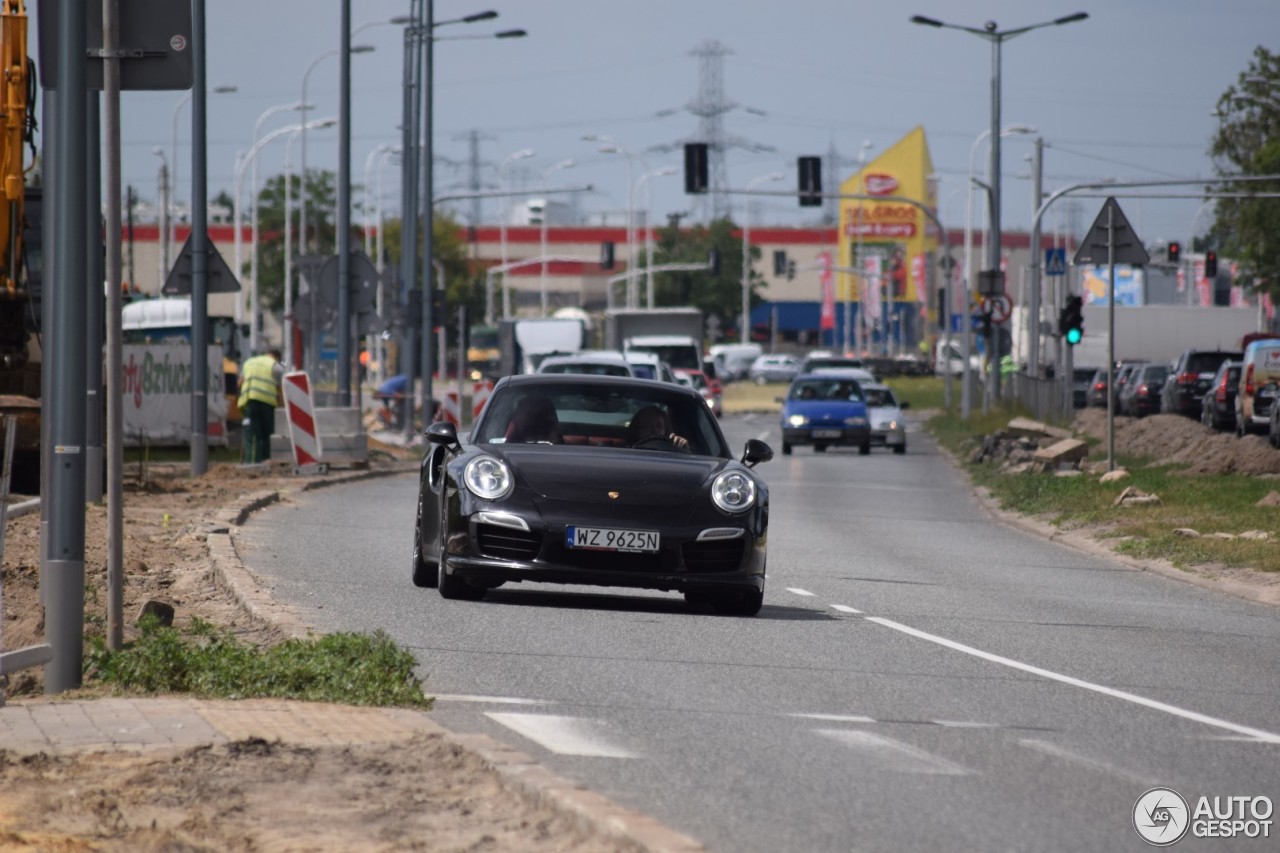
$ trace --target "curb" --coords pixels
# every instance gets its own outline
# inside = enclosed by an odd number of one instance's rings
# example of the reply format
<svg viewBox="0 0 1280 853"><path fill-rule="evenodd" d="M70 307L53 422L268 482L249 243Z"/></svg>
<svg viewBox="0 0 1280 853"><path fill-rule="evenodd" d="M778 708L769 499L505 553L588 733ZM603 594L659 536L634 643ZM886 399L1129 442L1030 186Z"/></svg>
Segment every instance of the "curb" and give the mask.
<svg viewBox="0 0 1280 853"><path fill-rule="evenodd" d="M1005 525L1094 557L1106 558L1134 571L1150 572L1174 580L1260 604L1280 605L1280 586L1261 587L1250 583L1206 577L1191 570L1182 569L1165 560L1132 557L1118 553L1094 537L1072 531L1064 531L1020 513L1002 508L986 489L975 485L969 472L956 456L930 436L932 442L938 450L966 480L974 497L992 519Z"/></svg>
<svg viewBox="0 0 1280 853"><path fill-rule="evenodd" d="M529 756L487 735L455 733L432 720L446 739L478 757L486 767L496 773L505 788L533 805L552 808L587 830L614 841L635 846L649 853L700 853L707 849L700 842L660 823L656 819L621 806L611 800L541 766ZM274 626L289 638L304 638L313 632L287 608L275 602L269 588L244 564L236 549L234 528L242 525L252 514L281 501L286 493L278 490L249 494L216 511L206 540L211 561L210 575L215 585L231 594L251 619ZM309 481L301 487L303 491L418 471L417 462L390 470L366 471Z"/></svg>

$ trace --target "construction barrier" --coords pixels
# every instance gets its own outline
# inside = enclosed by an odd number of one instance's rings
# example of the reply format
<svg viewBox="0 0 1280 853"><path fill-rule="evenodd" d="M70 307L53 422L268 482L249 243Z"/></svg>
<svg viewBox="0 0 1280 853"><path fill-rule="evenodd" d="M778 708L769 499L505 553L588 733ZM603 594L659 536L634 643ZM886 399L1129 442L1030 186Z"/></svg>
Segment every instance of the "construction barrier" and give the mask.
<svg viewBox="0 0 1280 853"><path fill-rule="evenodd" d="M494 388L494 383L490 380L473 383L471 413L472 423L476 420L487 402Z"/></svg>
<svg viewBox="0 0 1280 853"><path fill-rule="evenodd" d="M461 426L461 406L458 391L454 389L444 391L440 407L439 420L451 423L457 426Z"/></svg>
<svg viewBox="0 0 1280 853"><path fill-rule="evenodd" d="M300 472L317 472L323 467L321 441L318 431L308 374L304 371L296 371L285 374L283 381L284 400L295 469Z"/></svg>

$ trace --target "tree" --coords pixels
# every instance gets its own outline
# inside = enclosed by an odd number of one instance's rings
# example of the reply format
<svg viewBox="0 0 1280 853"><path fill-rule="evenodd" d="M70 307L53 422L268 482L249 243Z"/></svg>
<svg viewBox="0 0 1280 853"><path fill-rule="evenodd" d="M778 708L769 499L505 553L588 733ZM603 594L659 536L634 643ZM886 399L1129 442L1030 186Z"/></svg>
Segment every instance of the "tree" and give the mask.
<svg viewBox="0 0 1280 853"><path fill-rule="evenodd" d="M1249 66L1218 100L1219 127L1209 149L1219 176L1280 174L1280 56L1259 45L1255 51ZM1280 241L1274 238L1280 231L1280 205L1275 198L1218 199L1215 223L1211 231L1212 242L1221 253L1237 260L1246 279L1258 279L1258 290L1280 296ZM1222 185L1222 192L1256 193L1280 191L1280 180Z"/></svg>
<svg viewBox="0 0 1280 853"><path fill-rule="evenodd" d="M260 235L258 285L258 297L264 311L282 313L284 306L284 244L285 228L284 203L285 191L283 174L268 178L259 196L259 229ZM307 170L308 199L307 212L308 250L300 250L300 235L299 180L295 175L292 189L291 232L295 256L307 253L330 255L336 251L336 223L334 219L336 192L336 177L333 172L322 170ZM358 228L353 228L353 240L362 239Z"/></svg>
<svg viewBox="0 0 1280 853"><path fill-rule="evenodd" d="M655 265L666 263L706 263L713 247L719 251L720 269L718 274L703 271L691 272L657 273L655 277L655 306L692 306L700 309L707 318L715 317L727 338L736 337L742 301L742 242L733 223L726 217L705 225L698 225L682 230L674 223L658 231L654 261ZM763 281L753 268L749 284L751 306L760 302L754 291ZM759 248L751 247L752 260L760 256Z"/></svg>

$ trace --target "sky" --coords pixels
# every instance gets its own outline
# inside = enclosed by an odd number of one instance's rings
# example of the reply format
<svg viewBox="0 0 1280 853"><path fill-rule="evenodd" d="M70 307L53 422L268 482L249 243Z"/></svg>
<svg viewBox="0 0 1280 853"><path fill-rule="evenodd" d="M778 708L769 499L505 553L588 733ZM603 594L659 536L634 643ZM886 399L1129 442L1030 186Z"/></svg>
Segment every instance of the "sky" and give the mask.
<svg viewBox="0 0 1280 853"><path fill-rule="evenodd" d="M747 146L729 151L725 169L732 189L777 171L786 177L759 187L794 191L797 156L839 154L841 180L852 175L865 141L870 160L917 126L923 125L939 184L940 219L961 227L974 140L991 125L991 46L973 33L911 24L913 13L979 29L989 20L1008 30L1087 11L1087 21L1032 31L1005 42L1002 51L1002 124L1032 126L1045 143L1044 190L1095 179L1148 180L1206 177L1215 173L1206 149L1219 121L1212 116L1218 97L1246 70L1257 45L1280 50L1280 21L1273 0L909 0L904 4L817 0L436 0L433 90L437 192L466 191L471 136L478 140L481 185L497 190L504 160L506 187L593 187L567 196L587 223L623 223L628 207L628 178L674 166L675 174L647 178L656 223L674 211L705 215L707 202L683 194L681 142L698 140L699 49L715 41L725 50L720 70L724 133ZM208 196L232 189L237 152L251 148L255 125L269 108L300 101L304 72L315 62L306 91L316 119L337 115L339 62L332 55L340 40L340 0L207 0L208 86L236 86L236 92L208 95ZM378 155L380 146L400 143L402 27L381 23L409 12L409 0L352 0L353 43L375 48L352 58L352 180L376 194L380 161L385 212L399 210L398 166ZM174 118L178 119L178 181L190 181L190 111L179 92L126 92L122 97L122 180L145 199L157 199L158 147L171 159ZM1140 238L1150 245L1203 232L1212 219L1200 200L1118 198ZM1003 227L1026 229L1031 219L1030 155L1034 136L1009 136L1003 141ZM751 227L816 225L820 211L782 197L751 200ZM1102 198L1083 198L1047 213L1044 227L1083 231L1102 207ZM307 133L307 167L337 170L336 132L331 129ZM262 178L284 171L285 137L263 147L258 166ZM297 123L297 112L281 111L262 121L263 132ZM588 134L609 137L632 155L600 152ZM492 8L496 19L472 24L445 22ZM497 222L499 204L488 200L481 208L484 225ZM522 39L489 39L495 31L519 28L529 33ZM731 214L740 221L746 198L731 196ZM27 0L35 53L35 1ZM466 220L473 210L466 202L457 211ZM533 156L507 159L528 148Z"/></svg>

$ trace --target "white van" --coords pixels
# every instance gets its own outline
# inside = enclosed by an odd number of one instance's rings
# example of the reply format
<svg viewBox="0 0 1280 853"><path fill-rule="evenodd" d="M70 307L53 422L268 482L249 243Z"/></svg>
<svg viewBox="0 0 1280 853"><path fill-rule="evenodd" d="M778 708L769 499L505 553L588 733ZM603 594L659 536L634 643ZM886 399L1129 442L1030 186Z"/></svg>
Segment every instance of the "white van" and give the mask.
<svg viewBox="0 0 1280 853"><path fill-rule="evenodd" d="M948 342L945 338L938 341L935 350L935 374L939 376L951 375L956 376L960 375L963 371L964 362L962 341L957 337L950 340L950 350L947 349ZM972 371L982 372L982 358L975 352L971 351L969 362Z"/></svg>
<svg viewBox="0 0 1280 853"><path fill-rule="evenodd" d="M1239 388L1236 398L1236 414L1237 434L1244 435L1253 432L1265 432L1269 429L1270 411L1280 389L1280 339L1255 340L1247 345L1243 355Z"/></svg>

